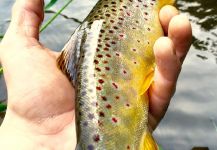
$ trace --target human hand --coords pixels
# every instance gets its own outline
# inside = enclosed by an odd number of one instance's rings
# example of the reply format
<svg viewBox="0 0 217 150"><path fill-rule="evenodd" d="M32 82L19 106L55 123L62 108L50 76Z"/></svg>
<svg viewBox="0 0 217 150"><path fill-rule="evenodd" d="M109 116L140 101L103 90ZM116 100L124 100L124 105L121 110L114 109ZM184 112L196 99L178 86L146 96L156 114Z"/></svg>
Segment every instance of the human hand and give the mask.
<svg viewBox="0 0 217 150"><path fill-rule="evenodd" d="M13 8L12 21L6 34L0 45L0 60L4 70L4 74L8 91L8 107L4 121L0 129L0 144L2 149L13 150L21 150L56 149L60 150L64 149L68 150L74 148L76 143L74 113L74 90L69 81L57 67L56 59L59 55L46 48L38 41L39 37L39 27L43 19L43 0L17 0Z"/></svg>
<svg viewBox="0 0 217 150"><path fill-rule="evenodd" d="M4 69L4 73L8 91L8 107L4 121L0 129L0 143L2 148L9 150L20 149L24 150L35 149L72 149L76 144L74 110L74 90L70 83L67 79L56 66L56 61L58 54L46 48L38 42L39 34L39 27L43 19L43 4L42 0L17 0L13 9L12 21L6 34L0 45L0 60ZM173 22L181 21L186 23L180 28L174 28L174 24L169 30L169 36L172 40L172 43L168 38L161 39L156 43L155 47L158 69L156 68L155 81L150 90L150 103L151 125L153 129L160 120L164 114L175 88L175 84L181 67L180 58L185 56L189 47L190 31L187 19L180 21L180 17ZM161 12L161 21L166 33L171 18L178 13L172 7L166 9L172 17L164 17L165 13ZM175 48L177 56L170 54ZM159 91L162 87L165 91ZM180 41L184 45L179 45ZM184 30L187 33L180 32ZM157 48L161 46L161 49ZM174 37L175 32L176 36Z"/></svg>
<svg viewBox="0 0 217 150"><path fill-rule="evenodd" d="M192 33L191 24L186 16L179 15L178 11L175 7L167 5L169 6L164 6L161 10L159 15L162 26L164 30L165 36L158 39L154 46L154 51L156 59L156 66L154 76L154 82L149 89L149 99L150 97L149 106L150 106L149 111L149 128L153 131L157 126L165 114L169 104L172 97L175 92L176 87L176 83L184 60L190 47L191 43Z"/></svg>

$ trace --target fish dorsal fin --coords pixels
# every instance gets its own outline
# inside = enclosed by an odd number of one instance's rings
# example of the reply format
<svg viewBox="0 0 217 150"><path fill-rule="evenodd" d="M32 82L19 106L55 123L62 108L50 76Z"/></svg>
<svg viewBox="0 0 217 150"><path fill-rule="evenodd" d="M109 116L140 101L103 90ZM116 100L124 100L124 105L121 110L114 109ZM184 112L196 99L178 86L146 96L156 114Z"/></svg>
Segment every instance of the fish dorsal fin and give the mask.
<svg viewBox="0 0 217 150"><path fill-rule="evenodd" d="M61 70L68 78L73 84L74 85L75 85L77 69L78 64L80 59L82 49L83 50L89 49L91 52L92 48L96 49L97 42L96 44L93 43L93 40L88 40L94 38L94 41L98 41L99 33L100 30L102 25L103 20L98 20L93 22L90 28L88 28L88 24L89 23L85 22L75 30L74 34L71 37L62 50L60 57L57 60L57 62L58 66Z"/></svg>
<svg viewBox="0 0 217 150"><path fill-rule="evenodd" d="M159 4L160 8L166 5L174 5L175 1L176 0L159 0Z"/></svg>

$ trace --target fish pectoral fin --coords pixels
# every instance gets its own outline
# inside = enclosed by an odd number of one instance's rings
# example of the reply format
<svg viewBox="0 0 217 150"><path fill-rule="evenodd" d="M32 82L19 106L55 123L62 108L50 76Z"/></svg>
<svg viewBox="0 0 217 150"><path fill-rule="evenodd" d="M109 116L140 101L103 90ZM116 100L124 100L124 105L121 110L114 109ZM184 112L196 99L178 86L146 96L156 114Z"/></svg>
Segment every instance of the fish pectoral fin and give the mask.
<svg viewBox="0 0 217 150"><path fill-rule="evenodd" d="M154 71L154 69L151 69L147 75L146 75L143 83L139 93L140 95L144 95L144 94L149 88L153 81Z"/></svg>
<svg viewBox="0 0 217 150"><path fill-rule="evenodd" d="M143 137L140 143L140 147L139 150L159 150L159 149L153 137L152 138L152 134L148 131L143 135Z"/></svg>
<svg viewBox="0 0 217 150"><path fill-rule="evenodd" d="M81 26L79 26L75 31L69 40L65 45L61 52L61 53L57 60L57 64L60 69L68 78L68 79L74 83L75 82L76 66L78 62L80 55L80 51L81 39L82 39L81 35L83 35L83 33L81 33L85 31L81 30Z"/></svg>
<svg viewBox="0 0 217 150"><path fill-rule="evenodd" d="M67 76L70 81L72 81L73 85L75 85L77 69L78 64L79 66L81 54L82 52L82 55L86 55L86 52L96 51L96 49L101 27L103 22L103 20L96 20L98 21L94 21L90 27L88 27L88 22L85 22L75 30L74 34L72 35L70 39L66 44L62 50L61 54L57 60L57 64L61 71Z"/></svg>

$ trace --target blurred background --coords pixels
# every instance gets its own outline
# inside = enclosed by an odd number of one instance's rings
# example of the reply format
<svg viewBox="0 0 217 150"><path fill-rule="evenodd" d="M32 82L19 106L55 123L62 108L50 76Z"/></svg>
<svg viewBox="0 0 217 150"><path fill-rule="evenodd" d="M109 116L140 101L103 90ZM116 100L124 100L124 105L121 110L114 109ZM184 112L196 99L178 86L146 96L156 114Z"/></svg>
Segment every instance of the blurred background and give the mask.
<svg viewBox="0 0 217 150"><path fill-rule="evenodd" d="M182 71L177 86L177 92L173 98L165 117L155 131L153 135L164 150L189 150L195 147L206 147L212 150L217 150L217 71L217 0L178 0L176 6L180 9L181 13L189 16L192 24L193 32L193 43L189 53L184 63ZM76 28L88 14L97 1L98 0L74 0L61 14L52 24L41 33L40 40L46 46L56 51L61 50L65 43ZM4 34L10 22L11 10L14 0L0 0L0 35ZM46 12L45 18L45 22L55 14L68 0L60 0ZM3 75L0 78L0 100L7 100L7 93L4 82ZM50 0L46 0L47 4Z"/></svg>

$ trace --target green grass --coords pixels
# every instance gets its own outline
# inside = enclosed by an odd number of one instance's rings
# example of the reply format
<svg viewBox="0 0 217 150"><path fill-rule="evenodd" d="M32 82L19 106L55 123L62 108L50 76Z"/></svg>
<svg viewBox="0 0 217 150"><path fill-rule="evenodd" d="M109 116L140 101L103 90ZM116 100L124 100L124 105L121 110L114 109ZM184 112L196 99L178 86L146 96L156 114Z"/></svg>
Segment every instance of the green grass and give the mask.
<svg viewBox="0 0 217 150"><path fill-rule="evenodd" d="M51 8L58 0L52 0L47 4L46 4L44 9L47 10Z"/></svg>
<svg viewBox="0 0 217 150"><path fill-rule="evenodd" d="M3 69L4 68L0 67L0 77L3 73Z"/></svg>
<svg viewBox="0 0 217 150"><path fill-rule="evenodd" d="M66 4L58 11L43 25L40 29L40 32L44 31L56 18L60 15L63 10L66 10L64 9L68 7L67 6L74 0L68 0Z"/></svg>
<svg viewBox="0 0 217 150"><path fill-rule="evenodd" d="M0 103L0 112L2 112L6 111L7 107L7 105L1 102Z"/></svg>

